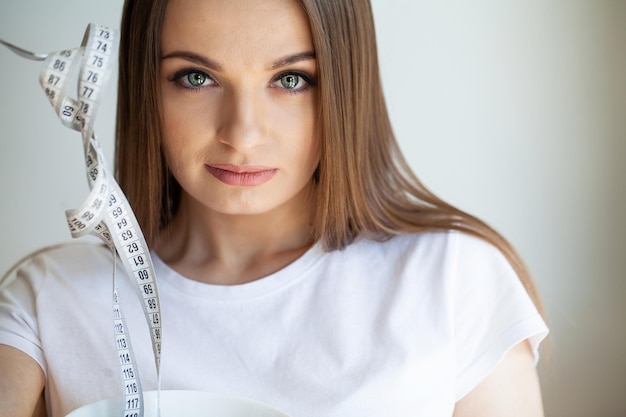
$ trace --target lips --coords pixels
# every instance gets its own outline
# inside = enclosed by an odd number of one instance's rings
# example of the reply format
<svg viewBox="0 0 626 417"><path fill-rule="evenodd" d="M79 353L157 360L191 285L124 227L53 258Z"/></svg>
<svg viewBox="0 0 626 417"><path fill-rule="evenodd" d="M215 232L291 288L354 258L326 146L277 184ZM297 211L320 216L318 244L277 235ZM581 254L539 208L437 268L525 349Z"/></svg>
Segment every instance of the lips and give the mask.
<svg viewBox="0 0 626 417"><path fill-rule="evenodd" d="M216 164L208 165L208 164L204 166L210 174L220 181L228 185L235 186L258 186L270 180L275 175L278 170L274 168L259 166L251 166L227 164Z"/></svg>

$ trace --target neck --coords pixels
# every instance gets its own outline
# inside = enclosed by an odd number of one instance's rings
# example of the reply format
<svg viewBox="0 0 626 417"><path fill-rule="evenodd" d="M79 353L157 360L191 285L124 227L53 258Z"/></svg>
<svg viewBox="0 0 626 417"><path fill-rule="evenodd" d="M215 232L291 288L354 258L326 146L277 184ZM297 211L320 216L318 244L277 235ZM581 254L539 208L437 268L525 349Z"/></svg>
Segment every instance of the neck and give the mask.
<svg viewBox="0 0 626 417"><path fill-rule="evenodd" d="M158 254L168 265L181 274L191 279L212 284L229 285L240 284L256 280L275 272L297 259L314 243L311 233L312 206L307 191L300 197L267 213L248 215L233 215L213 212L192 203L183 197L177 213L166 229L162 231L155 247Z"/></svg>

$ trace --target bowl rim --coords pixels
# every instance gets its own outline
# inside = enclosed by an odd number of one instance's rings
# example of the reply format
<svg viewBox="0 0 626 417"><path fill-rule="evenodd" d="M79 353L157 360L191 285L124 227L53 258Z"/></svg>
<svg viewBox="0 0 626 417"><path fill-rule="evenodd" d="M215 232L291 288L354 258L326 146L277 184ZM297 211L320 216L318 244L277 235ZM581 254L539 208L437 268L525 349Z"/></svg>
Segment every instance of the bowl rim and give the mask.
<svg viewBox="0 0 626 417"><path fill-rule="evenodd" d="M254 399L223 393L210 391L192 390L179 389L167 390L163 389L161 390L149 390L143 392L144 399L144 403L148 401L155 401L159 392L162 396L171 397L188 396L209 398L246 403L250 405L264 407L267 411L271 411L282 417L289 417L289 415L280 409L270 404ZM122 403L123 399L122 395L99 400L85 404L69 412L65 417L75 417L80 416L81 411L93 407L97 404L112 403L119 401Z"/></svg>

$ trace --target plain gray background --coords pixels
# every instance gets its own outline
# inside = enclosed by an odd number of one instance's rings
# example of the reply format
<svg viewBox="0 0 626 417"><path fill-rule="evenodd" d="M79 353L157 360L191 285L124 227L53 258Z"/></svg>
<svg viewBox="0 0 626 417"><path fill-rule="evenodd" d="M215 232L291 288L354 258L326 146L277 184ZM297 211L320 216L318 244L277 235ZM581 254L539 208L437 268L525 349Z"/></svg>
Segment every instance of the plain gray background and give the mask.
<svg viewBox="0 0 626 417"><path fill-rule="evenodd" d="M527 262L542 294L552 331L549 348L539 363L547 417L626 417L626 274L626 0L472 0L374 0L384 84L395 131L410 163L425 184L442 197L491 223L513 242ZM7 270L16 259L41 246L69 240L63 211L78 206L87 194L80 135L60 125L38 85L39 64L22 59L0 48L0 98L1 106L0 173L2 200L0 270ZM66 0L61 2L22 0L0 4L0 37L29 49L47 52L78 46L89 21L119 27L122 1ZM95 127L112 166L116 77L112 79Z"/></svg>

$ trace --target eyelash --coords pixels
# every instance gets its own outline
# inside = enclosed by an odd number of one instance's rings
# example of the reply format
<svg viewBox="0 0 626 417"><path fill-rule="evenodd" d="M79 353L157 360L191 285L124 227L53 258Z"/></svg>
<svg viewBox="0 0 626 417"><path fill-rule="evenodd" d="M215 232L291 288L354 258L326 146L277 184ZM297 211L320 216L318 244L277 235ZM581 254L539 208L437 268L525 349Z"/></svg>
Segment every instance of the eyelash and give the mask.
<svg viewBox="0 0 626 417"><path fill-rule="evenodd" d="M197 69L191 68L187 68L181 70L177 72L171 77L170 81L175 83L182 88L193 92L197 92L204 88L208 87L208 85L195 86L191 86L184 83L186 77L193 74L197 74L201 75L205 77L207 81L212 81L213 83L217 83L214 79L205 72Z"/></svg>
<svg viewBox="0 0 626 417"><path fill-rule="evenodd" d="M272 85L277 82L282 78L288 76L294 76L298 77L307 84L303 87L298 89L294 89L282 88L285 94L297 94L302 93L307 91L311 88L317 86L317 81L310 74L300 71L284 71L275 77L271 82Z"/></svg>
<svg viewBox="0 0 626 417"><path fill-rule="evenodd" d="M193 92L198 92L202 89L217 84L214 78L212 77L204 71L193 68L186 68L175 73L170 79L170 81L175 83L180 87ZM317 80L308 73L300 71L284 71L271 80L270 85L272 85L277 82L282 78L290 75L295 76L304 81L307 85L298 89L294 89L275 87L284 90L282 94L299 94L307 91L312 87L317 86ZM195 86L191 86L184 83L185 78L193 74L197 74L205 77L207 81L211 82L214 84Z"/></svg>

